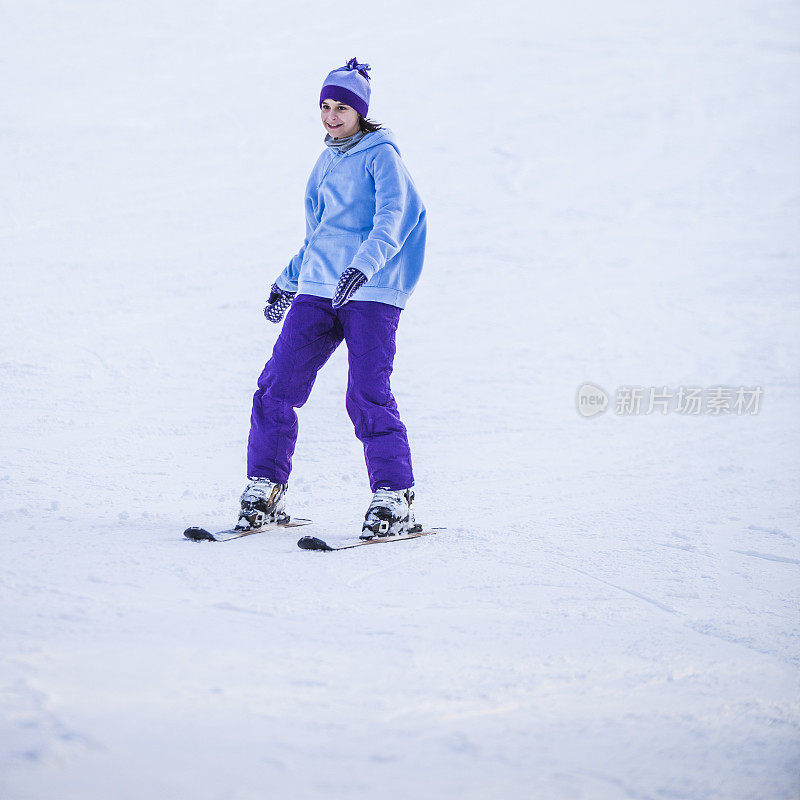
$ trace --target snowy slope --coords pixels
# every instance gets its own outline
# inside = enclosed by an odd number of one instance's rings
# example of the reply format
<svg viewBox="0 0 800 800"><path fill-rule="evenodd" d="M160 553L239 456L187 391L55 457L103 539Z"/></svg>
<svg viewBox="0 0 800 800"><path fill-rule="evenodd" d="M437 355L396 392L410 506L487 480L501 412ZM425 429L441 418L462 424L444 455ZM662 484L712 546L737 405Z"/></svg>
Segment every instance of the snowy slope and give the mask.
<svg viewBox="0 0 800 800"><path fill-rule="evenodd" d="M798 435L798 127L790 115L799 100L800 14L795 3L746 0L653 3L372 3L360 13L332 4L18 2L0 3L4 99L0 111L0 378L0 795L4 798L424 798L794 798L800 793ZM393 386L414 450L419 518L448 532L413 542L327 554L297 550L298 531L216 545L192 545L179 535L188 524L228 525L242 487L251 395L278 331L260 316L266 289L303 240L302 192L324 136L314 101L327 70L353 56L374 66L372 115L392 129L429 210L429 245L423 281L402 316ZM346 353L341 348L322 372L304 410L289 497L291 514L315 518L314 535L340 541L356 533L370 496L361 451L345 411ZM762 386L765 395L758 415L577 415L575 389L588 380L613 393L618 386Z"/></svg>

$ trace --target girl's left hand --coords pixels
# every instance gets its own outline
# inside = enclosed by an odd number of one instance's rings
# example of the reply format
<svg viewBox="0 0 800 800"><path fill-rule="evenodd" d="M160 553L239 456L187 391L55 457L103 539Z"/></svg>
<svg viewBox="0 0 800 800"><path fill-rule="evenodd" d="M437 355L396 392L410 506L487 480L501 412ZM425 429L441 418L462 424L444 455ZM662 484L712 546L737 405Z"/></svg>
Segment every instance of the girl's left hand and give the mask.
<svg viewBox="0 0 800 800"><path fill-rule="evenodd" d="M349 267L341 276L337 284L332 303L334 309L338 309L348 302L352 296L368 279L361 271L353 267Z"/></svg>

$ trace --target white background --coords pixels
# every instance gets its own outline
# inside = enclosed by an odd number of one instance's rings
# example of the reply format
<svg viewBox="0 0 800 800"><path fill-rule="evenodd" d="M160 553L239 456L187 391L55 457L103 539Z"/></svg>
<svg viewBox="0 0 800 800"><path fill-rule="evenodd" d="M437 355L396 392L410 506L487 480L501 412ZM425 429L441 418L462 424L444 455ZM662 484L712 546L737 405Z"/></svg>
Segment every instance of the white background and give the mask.
<svg viewBox="0 0 800 800"><path fill-rule="evenodd" d="M449 3L71 2L4 0L0 28L0 298L0 793L5 798L476 798L792 798L798 795L798 565L798 194L800 17L796 3L751 0ZM267 288L303 242L303 187L324 140L316 100L326 72L355 56L373 66L371 117L391 128L429 211L429 237L424 277L401 318L393 386L414 450L418 519L448 532L418 541L332 553L300 552L297 530L216 545L183 541L186 525L229 526L243 488L251 396L279 329L261 316ZM288 498L290 513L315 519L314 534L337 543L357 535L370 495L360 446L345 411L346 353L342 347L323 370L305 408ZM762 386L758 416L577 415L574 394L584 380L603 386Z"/></svg>

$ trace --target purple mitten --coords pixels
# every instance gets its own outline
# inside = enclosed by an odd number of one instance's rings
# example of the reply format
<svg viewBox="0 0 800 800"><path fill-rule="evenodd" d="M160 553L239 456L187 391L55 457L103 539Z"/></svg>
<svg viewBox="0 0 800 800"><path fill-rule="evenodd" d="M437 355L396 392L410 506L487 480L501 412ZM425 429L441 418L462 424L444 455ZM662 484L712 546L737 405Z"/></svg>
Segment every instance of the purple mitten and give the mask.
<svg viewBox="0 0 800 800"><path fill-rule="evenodd" d="M264 310L264 314L267 319L273 323L277 323L281 321L286 311L292 303L295 293L286 291L279 288L277 284L273 284L271 288L267 304Z"/></svg>
<svg viewBox="0 0 800 800"><path fill-rule="evenodd" d="M361 271L353 267L348 267L341 276L337 284L332 303L334 309L338 309L348 302L352 296L368 279Z"/></svg>

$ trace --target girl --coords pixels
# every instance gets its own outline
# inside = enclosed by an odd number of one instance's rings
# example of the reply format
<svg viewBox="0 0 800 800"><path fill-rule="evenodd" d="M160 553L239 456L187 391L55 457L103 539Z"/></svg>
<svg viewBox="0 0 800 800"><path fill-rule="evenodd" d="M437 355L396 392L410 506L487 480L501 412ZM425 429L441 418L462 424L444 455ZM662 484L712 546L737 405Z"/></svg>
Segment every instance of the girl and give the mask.
<svg viewBox="0 0 800 800"><path fill-rule="evenodd" d="M370 66L353 59L328 74L320 94L321 119L326 132L324 149L312 170L305 192L306 236L302 246L273 284L264 315L277 324L289 310L272 354L259 379L253 402L248 448L248 483L241 497L241 510L236 528L249 530L286 519L285 497L298 430L296 411L307 401L317 373L343 339L347 342L349 365L346 407L363 447L373 498L365 516L361 538L396 536L415 529L412 463L407 435L390 388L396 333L401 310L418 282L423 264L426 235L426 211L390 131L366 119L370 100Z"/></svg>

